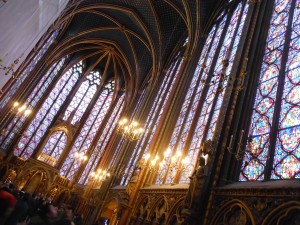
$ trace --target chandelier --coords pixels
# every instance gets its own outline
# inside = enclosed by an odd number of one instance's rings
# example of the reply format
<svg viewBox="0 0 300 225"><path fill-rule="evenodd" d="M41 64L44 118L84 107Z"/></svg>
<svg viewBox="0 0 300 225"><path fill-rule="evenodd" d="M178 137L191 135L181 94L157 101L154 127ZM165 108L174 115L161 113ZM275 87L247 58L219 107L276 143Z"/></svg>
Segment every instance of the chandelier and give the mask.
<svg viewBox="0 0 300 225"><path fill-rule="evenodd" d="M109 177L110 177L110 173L108 171L101 169L99 169L91 173L91 179L94 180L103 181Z"/></svg>
<svg viewBox="0 0 300 225"><path fill-rule="evenodd" d="M74 156L74 160L79 162L80 163L81 163L87 160L89 158L82 152L75 152Z"/></svg>
<svg viewBox="0 0 300 225"><path fill-rule="evenodd" d="M17 66L24 54L24 52L20 57L14 60L13 63L12 63L8 66L2 64L3 60L1 58L0 61L0 70L3 70L5 73L5 75L10 75L8 74L12 73L12 77L14 80L15 76L15 72L17 71L15 71ZM4 4L7 2L5 0L4 3L1 4ZM2 7L0 4L0 8Z"/></svg>
<svg viewBox="0 0 300 225"><path fill-rule="evenodd" d="M11 110L11 112L15 112L18 115L27 117L25 116L28 116L32 111L32 110L28 108L25 104L23 105L22 105L18 102L14 102L13 107Z"/></svg>
<svg viewBox="0 0 300 225"><path fill-rule="evenodd" d="M172 185L174 184L175 175L179 172L184 174L183 175L187 181L192 171L194 166L191 164L191 160L188 156L184 157L183 156L181 151L179 148L176 152L172 152L170 148L168 148L163 154L162 160L158 155L152 156L148 153L147 154L143 156L145 165L148 160L150 160L150 163L148 165L150 173L154 173L151 171L156 171L158 184L163 184L164 182L169 183Z"/></svg>
<svg viewBox="0 0 300 225"><path fill-rule="evenodd" d="M144 130L139 124L137 121L133 120L130 123L129 120L127 118L123 118L119 120L118 127L117 131L125 138L131 140L129 141L137 140L139 137L144 131Z"/></svg>
<svg viewBox="0 0 300 225"><path fill-rule="evenodd" d="M91 189L92 188L98 187L100 190L100 188L102 184L102 182L103 182L111 176L109 172L107 170L101 169L97 169L99 170L96 170L90 174L91 185Z"/></svg>

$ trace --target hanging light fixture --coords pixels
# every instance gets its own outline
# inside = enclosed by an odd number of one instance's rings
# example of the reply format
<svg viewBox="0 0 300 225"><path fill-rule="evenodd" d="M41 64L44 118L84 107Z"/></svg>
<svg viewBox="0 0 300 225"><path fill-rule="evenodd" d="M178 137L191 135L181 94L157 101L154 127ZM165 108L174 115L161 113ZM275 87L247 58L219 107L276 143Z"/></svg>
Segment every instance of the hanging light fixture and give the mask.
<svg viewBox="0 0 300 225"><path fill-rule="evenodd" d="M88 157L82 152L76 152L74 156L74 160L75 160L81 163L82 162L86 161Z"/></svg>
<svg viewBox="0 0 300 225"><path fill-rule="evenodd" d="M24 104L22 106L22 104L18 102L14 102L13 106L11 110L12 113L15 113L20 116L24 116L25 117L29 115L32 111L29 107Z"/></svg>
<svg viewBox="0 0 300 225"><path fill-rule="evenodd" d="M129 120L127 118L123 118L119 120L118 127L118 132L125 138L131 140L129 141L137 140L142 133L144 132L144 130L139 124L137 121L133 120L130 123Z"/></svg>

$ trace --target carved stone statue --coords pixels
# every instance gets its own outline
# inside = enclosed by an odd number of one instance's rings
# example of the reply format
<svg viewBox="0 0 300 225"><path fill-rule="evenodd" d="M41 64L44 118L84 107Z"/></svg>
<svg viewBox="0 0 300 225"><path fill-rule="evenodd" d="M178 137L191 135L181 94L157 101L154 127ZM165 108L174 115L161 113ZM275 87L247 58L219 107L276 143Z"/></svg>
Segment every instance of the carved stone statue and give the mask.
<svg viewBox="0 0 300 225"><path fill-rule="evenodd" d="M195 215L199 209L203 195L203 189L207 176L207 167L205 164L205 158L201 157L198 160L196 169L195 170L190 178L191 179L189 188L185 201L185 207L182 211L182 215L185 219L183 220L187 220L192 219L194 213ZM190 224L186 221L184 221L183 225L184 224Z"/></svg>
<svg viewBox="0 0 300 225"><path fill-rule="evenodd" d="M126 191L128 194L130 196L134 188L137 183L141 169L141 167L137 165L140 163L137 163L137 164L130 179L126 188Z"/></svg>
<svg viewBox="0 0 300 225"><path fill-rule="evenodd" d="M187 199L188 207L190 208L194 208L194 206L196 206L200 199L202 192L202 188L204 183L206 179L206 177L205 170L206 172L205 159L202 157L200 157L197 164L197 167L194 172L190 178L191 179L189 188L188 195L189 199Z"/></svg>
<svg viewBox="0 0 300 225"><path fill-rule="evenodd" d="M201 150L202 154L206 155L206 165L209 165L211 160L212 154L214 151L214 144L212 140L210 139L208 140L207 140L203 142Z"/></svg>

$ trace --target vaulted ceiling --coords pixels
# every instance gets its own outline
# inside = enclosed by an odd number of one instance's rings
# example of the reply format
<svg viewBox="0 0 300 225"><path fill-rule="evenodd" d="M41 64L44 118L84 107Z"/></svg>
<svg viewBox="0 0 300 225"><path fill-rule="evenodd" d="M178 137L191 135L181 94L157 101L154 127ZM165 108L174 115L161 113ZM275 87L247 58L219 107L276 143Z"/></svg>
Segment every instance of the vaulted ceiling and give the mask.
<svg viewBox="0 0 300 225"><path fill-rule="evenodd" d="M196 44L202 28L213 8L214 4L217 0L99 0L83 0L81 1L74 1L68 6L58 22L58 26L64 24L63 31L57 46L52 53L53 58L61 57L65 55L73 54L79 58L85 58L88 66L100 70L102 76L102 80L105 81L114 77L117 83L117 91L125 87L127 97L132 98L136 94L141 86L147 83L154 84L162 76L161 72L171 56L188 36L188 48L192 49Z"/></svg>

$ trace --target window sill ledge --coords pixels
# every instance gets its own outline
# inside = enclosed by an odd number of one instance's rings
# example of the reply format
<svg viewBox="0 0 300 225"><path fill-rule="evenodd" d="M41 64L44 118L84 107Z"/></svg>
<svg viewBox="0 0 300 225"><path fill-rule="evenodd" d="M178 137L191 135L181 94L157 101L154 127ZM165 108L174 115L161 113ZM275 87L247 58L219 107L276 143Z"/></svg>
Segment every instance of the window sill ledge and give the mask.
<svg viewBox="0 0 300 225"><path fill-rule="evenodd" d="M229 190L236 189L295 189L293 188L298 189L300 188L300 179L296 179L292 180L280 180L264 181L260 181L244 182L246 181L241 182L237 182L220 187L219 187L215 189L222 190L226 190L231 189Z"/></svg>

